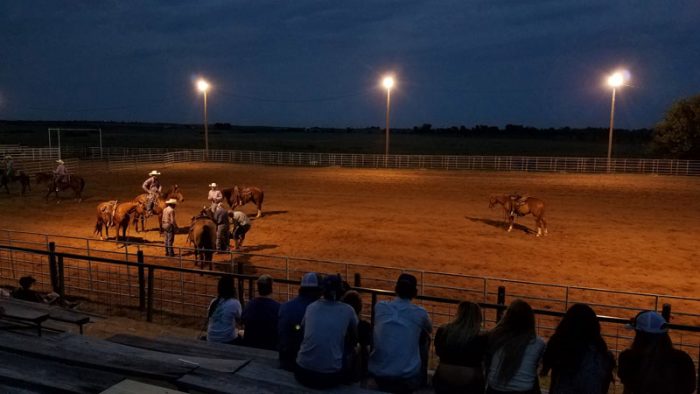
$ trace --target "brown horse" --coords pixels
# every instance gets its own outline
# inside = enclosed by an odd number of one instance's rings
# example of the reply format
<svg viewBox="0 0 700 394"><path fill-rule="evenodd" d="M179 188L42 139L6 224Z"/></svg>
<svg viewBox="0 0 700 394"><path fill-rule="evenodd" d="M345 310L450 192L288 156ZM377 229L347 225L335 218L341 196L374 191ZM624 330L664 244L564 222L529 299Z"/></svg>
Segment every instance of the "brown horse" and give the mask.
<svg viewBox="0 0 700 394"><path fill-rule="evenodd" d="M252 186L240 188L236 185L232 188L222 190L222 193L232 210L238 206L242 206L250 202L254 203L257 208L257 213L256 218L260 218L262 215L262 206L264 198L264 191L258 187Z"/></svg>
<svg viewBox="0 0 700 394"><path fill-rule="evenodd" d="M83 189L85 189L85 179L78 175L68 175L68 181L56 183L56 180L52 172L40 172L36 174L36 183L41 183L48 182L49 187L46 196L46 202L48 202L51 194L56 194L56 202L60 202L58 191L62 191L67 189L71 189L75 195L75 199L79 202L83 201Z"/></svg>
<svg viewBox="0 0 700 394"><path fill-rule="evenodd" d="M15 176L8 176L4 173L0 175L0 187L4 187L9 195L9 190L8 183L19 181L21 188L20 195L23 196L27 190L31 191L30 180L29 176L22 171L18 171Z"/></svg>
<svg viewBox="0 0 700 394"><path fill-rule="evenodd" d="M109 227L112 226L112 227L116 226L116 240L119 241L119 232L120 228L123 229L123 238L126 242L126 232L129 225L130 215L134 214L140 203L136 202L130 202L118 203L117 201L101 202L97 207L97 219L94 232L95 236L99 234L101 240L104 240L102 233L103 225L108 239L109 237Z"/></svg>
<svg viewBox="0 0 700 394"><path fill-rule="evenodd" d="M179 191L179 186L176 184L172 186L164 193L159 196L154 203L152 210L154 214L158 216L159 232L162 233L162 213L165 208L165 203L168 199L173 198L180 202L184 202L184 195ZM145 231L145 223L146 219L145 215L146 211L146 206L149 194L145 193L137 196L133 201L141 204L137 209L136 213L133 216L133 224L137 232ZM138 224L140 220L141 227L140 231Z"/></svg>
<svg viewBox="0 0 700 394"><path fill-rule="evenodd" d="M193 243L195 250L195 266L201 265L201 268L204 269L204 265L207 261L209 264L209 270L212 270L212 262L213 254L216 248L216 223L206 214L199 213L200 215L192 218L192 219L187 239Z"/></svg>
<svg viewBox="0 0 700 394"><path fill-rule="evenodd" d="M534 197L528 197L522 198L518 195L500 195L498 196L491 196L489 204L489 208L493 208L496 204L500 204L503 208L504 212L504 217L508 224L508 232L512 231L515 215L522 216L532 214L535 219L537 228L537 236L547 235L547 226L545 218L544 220L545 206L543 201Z"/></svg>

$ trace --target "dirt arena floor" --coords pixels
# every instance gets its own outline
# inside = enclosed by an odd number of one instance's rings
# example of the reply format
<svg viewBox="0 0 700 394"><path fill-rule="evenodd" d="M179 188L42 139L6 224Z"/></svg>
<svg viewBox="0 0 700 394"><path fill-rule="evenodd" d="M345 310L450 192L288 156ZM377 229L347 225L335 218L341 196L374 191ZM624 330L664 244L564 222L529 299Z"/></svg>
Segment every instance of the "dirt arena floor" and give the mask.
<svg viewBox="0 0 700 394"><path fill-rule="evenodd" d="M255 220L246 240L246 252L311 258L599 288L700 298L699 256L697 226L700 221L700 178L639 175L591 175L500 172L303 168L194 163L161 169L163 185L179 184L186 199L176 210L181 227L205 204L210 181L229 188L232 184L261 186L265 189L264 217ZM16 184L10 197L0 192L0 228L85 237L92 237L97 203L111 199L128 200L137 195L149 169L107 173L82 173L87 183L82 204L66 198L61 204L43 202L43 187L35 186L29 197L20 198ZM542 198L546 204L549 236L536 238L533 216L518 218L516 228L508 234L502 226L503 211L499 208L488 209L489 195L516 192ZM145 241L160 242L156 231L145 234ZM249 203L242 210L253 217L256 210ZM178 236L175 245L185 246L185 235ZM84 246L84 241L75 241L75 246Z"/></svg>

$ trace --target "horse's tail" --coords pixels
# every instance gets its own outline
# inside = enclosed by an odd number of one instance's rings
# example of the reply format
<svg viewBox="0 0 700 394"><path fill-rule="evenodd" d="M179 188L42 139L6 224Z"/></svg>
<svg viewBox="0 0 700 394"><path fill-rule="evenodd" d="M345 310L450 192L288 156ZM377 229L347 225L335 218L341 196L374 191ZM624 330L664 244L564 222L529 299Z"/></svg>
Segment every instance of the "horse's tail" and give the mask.
<svg viewBox="0 0 700 394"><path fill-rule="evenodd" d="M79 179L79 193L82 193L84 189L85 185L85 181L83 177L78 177Z"/></svg>
<svg viewBox="0 0 700 394"><path fill-rule="evenodd" d="M261 209L263 203L264 197L264 190L262 188L258 190L260 190L260 193L258 205Z"/></svg>

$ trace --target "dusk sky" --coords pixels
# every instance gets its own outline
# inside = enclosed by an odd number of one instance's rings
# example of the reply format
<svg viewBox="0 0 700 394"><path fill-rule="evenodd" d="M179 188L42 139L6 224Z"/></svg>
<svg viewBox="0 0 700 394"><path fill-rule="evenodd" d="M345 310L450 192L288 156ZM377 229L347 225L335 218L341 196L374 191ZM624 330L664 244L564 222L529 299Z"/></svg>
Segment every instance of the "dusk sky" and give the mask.
<svg viewBox="0 0 700 394"><path fill-rule="evenodd" d="M593 0L587 1L553 0L326 1L314 0L267 1L195 0L131 1L8 0L0 3L0 120L95 120L193 123L202 122L202 98L193 86L197 76L205 76L213 86L209 96L209 121L243 125L347 127L384 126L386 92L379 84L384 73L394 72L398 84L392 92L392 126L405 128L430 122L434 127L519 124L541 127L608 127L611 91L604 83L609 73L622 66L631 72L630 86L617 91L616 128L652 127L675 100L700 93L700 0Z"/></svg>

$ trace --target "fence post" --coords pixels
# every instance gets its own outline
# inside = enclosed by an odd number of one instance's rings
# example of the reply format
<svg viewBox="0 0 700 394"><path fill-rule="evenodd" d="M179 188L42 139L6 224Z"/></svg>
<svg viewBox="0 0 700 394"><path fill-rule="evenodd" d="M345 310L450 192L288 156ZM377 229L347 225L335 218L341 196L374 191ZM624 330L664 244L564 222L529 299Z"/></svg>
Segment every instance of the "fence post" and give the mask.
<svg viewBox="0 0 700 394"><path fill-rule="evenodd" d="M238 280L238 297L242 307L245 306L244 293L243 284L243 280L239 275ZM244 265L239 262L236 266L236 273L240 275L244 274L243 273L243 266Z"/></svg>
<svg viewBox="0 0 700 394"><path fill-rule="evenodd" d="M143 264L144 264L144 256L143 251L139 250L137 253L138 273L139 297L139 310L142 311L145 309L146 294L145 283L145 276Z"/></svg>
<svg viewBox="0 0 700 394"><path fill-rule="evenodd" d="M248 280L248 299L251 300L255 298L255 289L254 291L255 286L253 284L253 280L254 279L250 278Z"/></svg>
<svg viewBox="0 0 700 394"><path fill-rule="evenodd" d="M498 288L497 299L497 303L500 307L500 305L505 305L506 291L505 286L499 286ZM496 322L499 322L503 316L504 310L503 308L498 308L496 314Z"/></svg>
<svg viewBox="0 0 700 394"><path fill-rule="evenodd" d="M372 291L371 300L371 326L374 327L375 325L375 308L377 301L377 294L373 292Z"/></svg>
<svg viewBox="0 0 700 394"><path fill-rule="evenodd" d="M662 307L662 313L661 313L666 322L670 323L671 313L671 305L667 303L664 303Z"/></svg>
<svg viewBox="0 0 700 394"><path fill-rule="evenodd" d="M54 292L58 287L58 283L56 263L55 242L52 241L48 243L49 249L49 266L51 286Z"/></svg>
<svg viewBox="0 0 700 394"><path fill-rule="evenodd" d="M153 267L149 266L148 269L148 291L147 314L147 321L152 323L153 300L153 284L154 280Z"/></svg>
<svg viewBox="0 0 700 394"><path fill-rule="evenodd" d="M354 287L361 287L361 274L359 273L354 273Z"/></svg>
<svg viewBox="0 0 700 394"><path fill-rule="evenodd" d="M64 260L63 255L58 255L57 264L57 289L53 290L62 297L64 297L65 290L64 275Z"/></svg>

